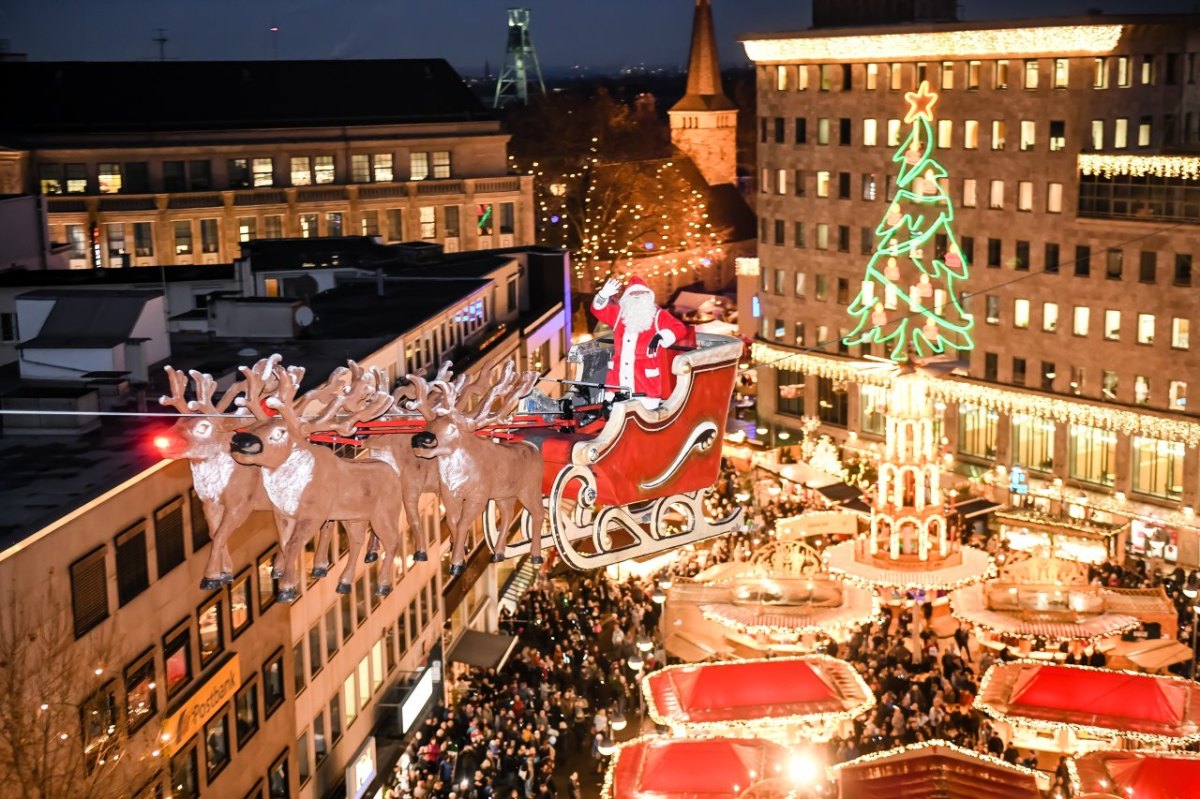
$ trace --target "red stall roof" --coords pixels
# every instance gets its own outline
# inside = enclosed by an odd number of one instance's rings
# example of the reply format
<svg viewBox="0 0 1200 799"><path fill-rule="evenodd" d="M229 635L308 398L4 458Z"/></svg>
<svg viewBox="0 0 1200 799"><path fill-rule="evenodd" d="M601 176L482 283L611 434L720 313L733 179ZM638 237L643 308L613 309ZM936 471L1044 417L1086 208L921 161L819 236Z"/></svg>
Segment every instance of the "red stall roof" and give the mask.
<svg viewBox="0 0 1200 799"><path fill-rule="evenodd" d="M650 674L643 680L643 689L652 716L658 723L683 727L718 726L734 722L762 722L767 723L816 722L857 715L874 704L874 697L850 664L830 657L814 656L765 660L743 660L717 663L674 666Z"/></svg>
<svg viewBox="0 0 1200 799"><path fill-rule="evenodd" d="M620 746L610 765L604 792L606 799L665 799L702 796L706 799L735 799L753 783L781 774L788 761L788 750L781 745L760 739L738 738L641 738Z"/></svg>
<svg viewBox="0 0 1200 799"><path fill-rule="evenodd" d="M1021 662L993 666L984 677L976 705L993 716L1016 723L1045 728L1073 725L1099 734L1179 743L1200 739L1200 730L1195 721L1200 715L1200 691L1190 691L1188 681L1173 677L1132 673L1076 666L1048 665Z"/></svg>
<svg viewBox="0 0 1200 799"><path fill-rule="evenodd" d="M1200 781L1200 755L1193 753L1110 751L1100 751L1077 757L1071 763L1072 780L1076 793L1090 792L1107 793L1144 799L1187 799L1194 796Z"/></svg>

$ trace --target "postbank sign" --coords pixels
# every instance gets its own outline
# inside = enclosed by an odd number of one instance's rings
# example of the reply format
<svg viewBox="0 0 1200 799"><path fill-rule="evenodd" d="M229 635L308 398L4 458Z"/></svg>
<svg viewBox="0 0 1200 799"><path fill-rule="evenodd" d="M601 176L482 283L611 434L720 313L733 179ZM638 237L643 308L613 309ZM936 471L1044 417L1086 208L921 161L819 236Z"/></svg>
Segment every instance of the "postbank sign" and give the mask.
<svg viewBox="0 0 1200 799"><path fill-rule="evenodd" d="M194 691L164 722L162 732L162 748L165 754L170 754L178 746L185 743L229 701L233 698L241 683L239 655L235 654Z"/></svg>

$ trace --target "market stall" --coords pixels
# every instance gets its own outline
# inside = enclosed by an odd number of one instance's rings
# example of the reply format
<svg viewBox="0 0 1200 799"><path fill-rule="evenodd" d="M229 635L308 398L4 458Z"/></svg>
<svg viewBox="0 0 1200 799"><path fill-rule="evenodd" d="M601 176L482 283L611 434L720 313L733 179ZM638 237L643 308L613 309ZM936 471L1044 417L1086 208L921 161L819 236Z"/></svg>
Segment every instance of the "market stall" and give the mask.
<svg viewBox="0 0 1200 799"><path fill-rule="evenodd" d="M1125 537L1130 528L1130 521L1114 514L1093 510L1088 514L1082 505L1068 505L1066 513L1054 515L1036 506L995 511L993 515L1003 539L1011 550L1026 551L1048 548L1055 556L1091 564L1100 564L1111 558L1119 562L1123 558Z"/></svg>
<svg viewBox="0 0 1200 799"><path fill-rule="evenodd" d="M602 790L604 799L692 799L702 795L708 799L737 799L755 783L785 773L789 763L789 749L767 740L747 738L701 738L687 739L652 737L635 739L618 747L610 763Z"/></svg>
<svg viewBox="0 0 1200 799"><path fill-rule="evenodd" d="M1068 770L1075 796L1090 792L1142 799L1182 799L1193 795L1200 783L1200 754L1185 752L1135 751L1096 751L1068 761Z"/></svg>
<svg viewBox="0 0 1200 799"><path fill-rule="evenodd" d="M924 799L935 796L941 799L1037 799L1040 795L1036 772L991 756L972 751L943 740L934 740L869 754L829 768L831 776L838 783L838 796L842 799L857 799L861 797L887 797L891 799Z"/></svg>

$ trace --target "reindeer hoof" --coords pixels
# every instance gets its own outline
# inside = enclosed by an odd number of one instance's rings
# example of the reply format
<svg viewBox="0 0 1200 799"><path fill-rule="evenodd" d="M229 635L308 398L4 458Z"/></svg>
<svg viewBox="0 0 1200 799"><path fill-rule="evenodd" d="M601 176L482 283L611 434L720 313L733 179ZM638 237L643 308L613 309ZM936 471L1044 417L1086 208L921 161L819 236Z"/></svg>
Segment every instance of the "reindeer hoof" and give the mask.
<svg viewBox="0 0 1200 799"><path fill-rule="evenodd" d="M383 597L387 596L391 594L393 589L391 585L377 585L374 590L375 595Z"/></svg>
<svg viewBox="0 0 1200 799"><path fill-rule="evenodd" d="M317 579L326 577L328 574L328 566L314 566L311 571L312 578Z"/></svg>
<svg viewBox="0 0 1200 799"><path fill-rule="evenodd" d="M274 580L278 580L282 578L283 574L282 570L274 568L272 568L271 573L271 578Z"/></svg>
<svg viewBox="0 0 1200 799"><path fill-rule="evenodd" d="M530 560L531 564L538 566L543 565L545 561L544 557L540 555L533 555Z"/></svg>
<svg viewBox="0 0 1200 799"><path fill-rule="evenodd" d="M462 575L466 569L465 563L452 563L449 570L450 575L454 577Z"/></svg>
<svg viewBox="0 0 1200 799"><path fill-rule="evenodd" d="M502 562L506 559L502 552L495 552L491 558L491 562L496 563Z"/></svg>
<svg viewBox="0 0 1200 799"><path fill-rule="evenodd" d="M221 572L220 579L223 585L231 585L233 582L233 574L230 572Z"/></svg>
<svg viewBox="0 0 1200 799"><path fill-rule="evenodd" d="M289 604L293 603L298 599L299 593L296 587L284 589L279 590L276 596L277 603Z"/></svg>
<svg viewBox="0 0 1200 799"><path fill-rule="evenodd" d="M339 582L336 587L336 592L339 594L347 595L351 593L351 586L349 583Z"/></svg>
<svg viewBox="0 0 1200 799"><path fill-rule="evenodd" d="M376 562L379 558L379 552L372 550L368 551L364 557L364 563L370 564Z"/></svg>
<svg viewBox="0 0 1200 799"><path fill-rule="evenodd" d="M200 589L205 591L219 589L223 584L220 576L214 578L208 577L204 577L200 582Z"/></svg>
<svg viewBox="0 0 1200 799"><path fill-rule="evenodd" d="M413 558L414 562L428 562L428 556L425 550L418 550L414 553Z"/></svg>

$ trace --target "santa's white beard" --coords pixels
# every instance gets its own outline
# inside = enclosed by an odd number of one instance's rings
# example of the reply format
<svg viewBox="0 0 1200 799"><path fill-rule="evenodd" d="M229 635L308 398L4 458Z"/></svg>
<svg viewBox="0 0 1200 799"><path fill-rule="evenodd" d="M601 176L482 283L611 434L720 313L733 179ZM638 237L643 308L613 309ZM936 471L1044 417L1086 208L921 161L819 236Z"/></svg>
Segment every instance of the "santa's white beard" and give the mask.
<svg viewBox="0 0 1200 799"><path fill-rule="evenodd" d="M620 299L620 318L625 327L627 333L639 333L650 328L654 322L658 309L652 294L644 292L636 292L631 295L627 293Z"/></svg>

